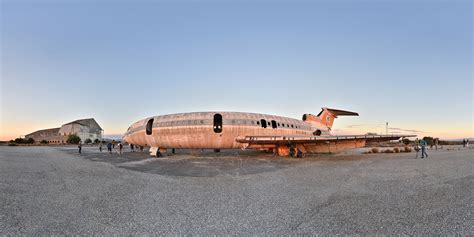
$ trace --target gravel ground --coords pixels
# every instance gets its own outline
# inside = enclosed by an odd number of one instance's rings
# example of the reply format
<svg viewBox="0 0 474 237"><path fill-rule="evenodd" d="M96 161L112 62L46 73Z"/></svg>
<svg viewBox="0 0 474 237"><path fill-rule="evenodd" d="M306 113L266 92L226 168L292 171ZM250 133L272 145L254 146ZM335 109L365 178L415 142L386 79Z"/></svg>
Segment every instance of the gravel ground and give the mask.
<svg viewBox="0 0 474 237"><path fill-rule="evenodd" d="M474 222L472 213L474 209L474 163L473 150L431 151L429 159L414 159L414 153L404 154L377 154L354 156L317 156L304 159L283 159L260 153L242 153L204 154L197 156L190 154L180 154L162 159L151 159L146 154L128 153L123 155L100 153L94 148L84 148L84 155L75 154L75 149L66 147L3 147L0 151L0 235L105 234L172 234L233 235L342 234L371 234L444 235L451 234L474 235Z"/></svg>

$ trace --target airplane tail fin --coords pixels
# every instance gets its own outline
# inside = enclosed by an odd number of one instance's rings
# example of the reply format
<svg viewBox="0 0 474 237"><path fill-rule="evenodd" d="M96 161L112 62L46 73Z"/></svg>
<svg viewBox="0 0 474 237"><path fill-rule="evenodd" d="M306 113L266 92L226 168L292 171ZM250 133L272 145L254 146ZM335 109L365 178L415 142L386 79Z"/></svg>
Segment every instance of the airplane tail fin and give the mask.
<svg viewBox="0 0 474 237"><path fill-rule="evenodd" d="M359 114L354 112L335 109L334 109L323 107L321 111L318 115L307 114L303 115L303 121L313 122L317 122L325 125L329 128L331 128L334 122L334 119L338 117L339 116L358 116Z"/></svg>

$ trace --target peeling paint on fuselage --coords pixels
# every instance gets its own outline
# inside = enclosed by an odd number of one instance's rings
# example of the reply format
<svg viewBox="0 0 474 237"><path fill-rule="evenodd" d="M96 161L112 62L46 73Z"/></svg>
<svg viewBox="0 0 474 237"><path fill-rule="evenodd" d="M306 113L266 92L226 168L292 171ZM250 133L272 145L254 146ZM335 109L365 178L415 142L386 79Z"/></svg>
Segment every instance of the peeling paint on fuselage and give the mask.
<svg viewBox="0 0 474 237"><path fill-rule="evenodd" d="M236 142L236 138L240 136L312 136L316 130L320 130L323 135L329 135L329 128L319 123L309 122L286 117L262 114L237 112L194 112L192 113L183 113L166 115L151 117L141 120L131 125L123 137L126 142L137 145L164 148L206 149L216 149L239 148L243 147L242 143ZM222 131L218 133L214 131L214 114L222 114ZM147 122L153 118L152 134L147 135L146 130ZM262 118L266 123L266 128L262 127ZM272 120L275 121L276 128L272 128Z"/></svg>

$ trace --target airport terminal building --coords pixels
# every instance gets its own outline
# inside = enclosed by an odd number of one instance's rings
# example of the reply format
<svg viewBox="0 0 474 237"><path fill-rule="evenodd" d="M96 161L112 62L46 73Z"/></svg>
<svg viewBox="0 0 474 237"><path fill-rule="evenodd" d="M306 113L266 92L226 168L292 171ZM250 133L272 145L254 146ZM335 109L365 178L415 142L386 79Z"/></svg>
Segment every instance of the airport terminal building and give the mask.
<svg viewBox="0 0 474 237"><path fill-rule="evenodd" d="M102 140L103 129L100 126L92 117L87 119L81 119L77 120L64 124L60 127L56 128L46 129L36 131L25 136L25 139L32 138L35 140L35 143L38 143L44 140L48 142L48 144L65 144L69 136L74 134L80 137L83 143L87 138L93 141L96 139Z"/></svg>

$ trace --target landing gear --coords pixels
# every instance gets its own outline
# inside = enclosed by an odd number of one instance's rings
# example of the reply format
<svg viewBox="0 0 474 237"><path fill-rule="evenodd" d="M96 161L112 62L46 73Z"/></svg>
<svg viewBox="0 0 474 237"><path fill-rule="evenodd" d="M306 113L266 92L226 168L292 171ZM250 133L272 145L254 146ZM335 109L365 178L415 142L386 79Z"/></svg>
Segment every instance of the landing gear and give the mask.
<svg viewBox="0 0 474 237"><path fill-rule="evenodd" d="M303 158L304 154L301 150L297 149L297 158Z"/></svg>
<svg viewBox="0 0 474 237"><path fill-rule="evenodd" d="M159 158L157 157L162 157L164 152L165 155L166 153L166 149L161 148L161 149L157 147L151 147L149 151L151 156L155 157Z"/></svg>
<svg viewBox="0 0 474 237"><path fill-rule="evenodd" d="M304 157L304 153L299 149L298 148L290 147L290 156L294 158L302 158Z"/></svg>

